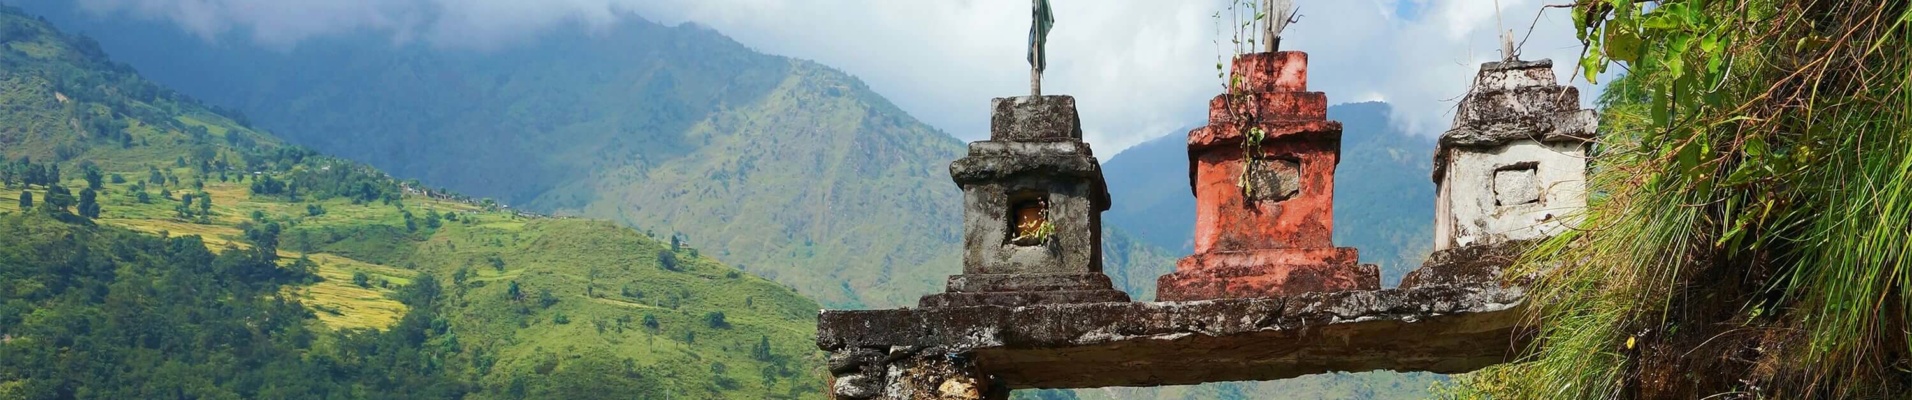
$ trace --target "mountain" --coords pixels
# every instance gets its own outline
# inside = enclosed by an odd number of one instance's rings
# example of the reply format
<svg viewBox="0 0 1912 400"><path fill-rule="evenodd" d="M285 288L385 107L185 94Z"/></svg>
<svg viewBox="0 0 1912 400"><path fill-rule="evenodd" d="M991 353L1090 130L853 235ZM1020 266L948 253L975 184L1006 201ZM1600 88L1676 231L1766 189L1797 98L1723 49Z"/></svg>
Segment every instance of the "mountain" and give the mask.
<svg viewBox="0 0 1912 400"><path fill-rule="evenodd" d="M0 294L0 398L527 398L821 398L822 370L813 342L816 304L789 288L720 263L695 247L604 221L530 215L388 175L369 166L298 147L249 124L246 119L145 80L129 66L113 62L91 38L62 34L41 20L0 5L0 203Z"/></svg>
<svg viewBox="0 0 1912 400"><path fill-rule="evenodd" d="M960 193L947 177L947 164L962 155L962 143L911 118L850 75L809 61L757 54L718 33L692 25L665 27L631 16L605 31L559 30L537 38L538 47L475 51L393 43L376 37L326 37L274 52L225 37L208 41L156 23L74 14L69 5L41 5L57 22L87 32L158 79L250 116L249 120L282 133L288 142L304 144L457 190L496 198L534 210L611 219L688 242L711 256L788 285L830 307L885 307L913 304L916 296L941 290L942 278L957 271ZM1156 162L1130 163L1120 154L1107 165L1111 188L1142 187L1116 195L1105 237L1106 271L1138 299L1151 299L1156 277L1170 270L1182 247L1189 230L1116 223L1135 206L1173 209L1163 202L1188 201L1185 172L1129 181L1133 169L1162 170ZM1398 393L1397 388L1425 389L1414 380L1389 380L1363 375L1323 375L1275 383L1100 391L1119 398L1213 397L1228 393ZM1402 154L1405 160L1424 158L1429 151ZM1165 161L1185 168L1185 154ZM1425 183L1425 172L1402 175ZM1426 167L1418 160L1399 168ZM1380 260L1371 248L1364 259ZM1370 120L1385 127L1385 115Z"/></svg>
<svg viewBox="0 0 1912 400"><path fill-rule="evenodd" d="M86 15L69 2L27 1L26 7L90 36L155 79L239 112L295 143L367 163L394 173L541 212L611 219L664 235L679 233L720 260L791 286L831 308L911 306L920 295L940 291L945 276L959 272L960 192L947 175L947 164L964 154L963 143L909 116L853 76L814 62L758 53L712 30L692 24L666 27L629 14L606 29L564 28L536 37L536 45L483 50L444 49L369 35L312 39L284 51L261 49L234 38L201 39L162 23ZM1166 266L1173 258L1111 257ZM1153 277L1130 287L1142 295L1153 285ZM1117 239L1110 248L1136 248ZM1135 251L1136 256L1159 255L1161 251ZM1127 270L1129 265L1111 263L1109 270Z"/></svg>
<svg viewBox="0 0 1912 400"><path fill-rule="evenodd" d="M1392 108L1383 102L1339 104L1328 108L1328 118L1343 122L1342 158L1336 172L1334 239L1337 245L1360 248L1362 261L1380 265L1385 283L1391 285L1408 271L1417 267L1432 247L1434 188L1430 178L1434 138L1402 131L1390 123ZM1112 198L1118 199L1104 220L1159 248L1178 249L1180 254L1191 252L1195 204L1188 185L1188 160L1184 132L1178 132L1134 146L1110 158L1104 165Z"/></svg>

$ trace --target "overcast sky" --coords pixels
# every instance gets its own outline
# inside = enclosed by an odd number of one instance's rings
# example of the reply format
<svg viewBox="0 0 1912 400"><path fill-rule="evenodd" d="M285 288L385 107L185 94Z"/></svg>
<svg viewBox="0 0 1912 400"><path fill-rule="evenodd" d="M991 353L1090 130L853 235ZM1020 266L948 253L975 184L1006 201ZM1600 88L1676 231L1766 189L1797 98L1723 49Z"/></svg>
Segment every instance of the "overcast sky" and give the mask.
<svg viewBox="0 0 1912 400"><path fill-rule="evenodd" d="M852 73L919 119L968 141L986 136L988 98L1027 94L1029 69L1023 58L1031 2L1023 0L79 0L85 8L99 13L169 20L206 38L242 36L259 45L285 49L314 36L363 31L388 32L398 42L421 41L448 47L477 49L536 44L536 35L561 24L609 25L631 12L668 24L692 21L707 25L764 52L814 60ZM1496 32L1503 27L1525 41L1522 59L1556 59L1556 74L1566 81L1579 51L1566 9L1541 10L1544 0L1295 0L1303 17L1284 34L1283 49L1310 52L1311 90L1326 91L1332 103L1380 100L1396 105L1395 124L1417 134L1436 135L1449 125L1453 107L1481 63L1500 58ZM1227 8L1228 0L1171 1L1054 0L1055 23L1044 93L1076 95L1088 138L1105 158L1128 146L1202 123L1207 100L1221 91L1215 67L1229 33L1212 15ZM1594 93L1575 79L1586 97Z"/></svg>

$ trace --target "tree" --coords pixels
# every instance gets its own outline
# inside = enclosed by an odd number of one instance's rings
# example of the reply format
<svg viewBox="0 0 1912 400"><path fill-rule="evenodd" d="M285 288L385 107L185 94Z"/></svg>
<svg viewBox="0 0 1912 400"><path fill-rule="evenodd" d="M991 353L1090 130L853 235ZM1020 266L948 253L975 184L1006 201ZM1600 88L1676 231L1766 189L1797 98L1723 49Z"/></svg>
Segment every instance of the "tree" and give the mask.
<svg viewBox="0 0 1912 400"><path fill-rule="evenodd" d="M766 334L762 336L760 336L760 340L751 350L751 355L753 359L760 361L769 361L774 357Z"/></svg>
<svg viewBox="0 0 1912 400"><path fill-rule="evenodd" d="M370 276L362 271L354 271L351 277L353 284L362 288L370 288Z"/></svg>
<svg viewBox="0 0 1912 400"><path fill-rule="evenodd" d="M539 299L538 301L541 308L549 308L559 302L560 300L549 288L539 289Z"/></svg>
<svg viewBox="0 0 1912 400"><path fill-rule="evenodd" d="M27 191L23 191L19 198L19 207L23 210L30 210L34 204L34 200L31 192Z"/></svg>
<svg viewBox="0 0 1912 400"><path fill-rule="evenodd" d="M100 215L101 208L97 200L97 192L92 188L85 188L80 193L78 203L78 214L87 218L98 218Z"/></svg>
<svg viewBox="0 0 1912 400"><path fill-rule="evenodd" d="M520 285L514 280L508 282L507 292L508 298L515 300L522 298L522 293Z"/></svg>
<svg viewBox="0 0 1912 400"><path fill-rule="evenodd" d="M653 314L647 313L644 314L641 322L643 326L650 330L655 331L660 329L661 325L658 319Z"/></svg>
<svg viewBox="0 0 1912 400"><path fill-rule="evenodd" d="M73 206L75 202L73 195L64 187L57 184L52 184L48 189L44 201L46 206L50 207L54 210L62 212L67 212L69 207Z"/></svg>
<svg viewBox="0 0 1912 400"><path fill-rule="evenodd" d="M657 259L660 267L666 270L674 271L678 271L678 263L674 252L667 250L660 250L657 254Z"/></svg>
<svg viewBox="0 0 1912 400"><path fill-rule="evenodd" d="M720 311L712 311L705 314L705 321L709 327L719 329L727 329L732 326L727 322L725 314Z"/></svg>
<svg viewBox="0 0 1912 400"><path fill-rule="evenodd" d="M103 185L104 181L104 173L96 166L90 163L82 166L83 177L87 183L87 189L99 190Z"/></svg>

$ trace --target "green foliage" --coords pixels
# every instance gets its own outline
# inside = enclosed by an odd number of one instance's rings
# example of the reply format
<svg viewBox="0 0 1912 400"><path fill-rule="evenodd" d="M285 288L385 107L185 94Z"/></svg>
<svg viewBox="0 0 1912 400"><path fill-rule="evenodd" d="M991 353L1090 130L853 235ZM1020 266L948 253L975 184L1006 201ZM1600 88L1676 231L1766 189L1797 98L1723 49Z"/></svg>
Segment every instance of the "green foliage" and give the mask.
<svg viewBox="0 0 1912 400"><path fill-rule="evenodd" d="M1470 378L1459 394L1505 397L1703 397L1728 394L1788 398L1882 398L1904 393L1912 377L1905 371L1912 335L1906 332L1912 285L1912 221L1912 112L1912 56L1912 6L1896 1L1667 1L1652 7L1613 0L1581 3L1574 16L1590 49L1581 65L1590 77L1618 63L1631 72L1603 94L1607 110L1591 188L1597 191L1584 223L1589 229L1564 235L1529 254L1532 267L1559 265L1535 289L1543 344L1529 363Z"/></svg>
<svg viewBox="0 0 1912 400"><path fill-rule="evenodd" d="M44 214L0 216L0 254L0 317L0 334L8 343L0 347L0 395L27 398L97 397L102 398L158 398L190 393L202 398L373 397L451 398L462 392L461 385L429 360L444 357L403 338L410 328L402 326L389 332L321 332L308 329L309 312L275 293L281 283L301 279L293 270L267 275L229 274L224 272L250 269L279 271L280 267L233 252L215 255L195 236L160 238L117 229L58 221Z"/></svg>
<svg viewBox="0 0 1912 400"><path fill-rule="evenodd" d="M676 254L673 250L659 250L656 255L657 264L664 269L674 271L678 269L678 262ZM676 240L673 240L673 244L675 244Z"/></svg>
<svg viewBox="0 0 1912 400"><path fill-rule="evenodd" d="M22 191L19 196L18 205L21 210L30 210L34 205L33 194L29 191Z"/></svg>
<svg viewBox="0 0 1912 400"><path fill-rule="evenodd" d="M96 192L94 188L86 188L81 191L77 203L77 211L79 215L90 219L99 217L101 211Z"/></svg>
<svg viewBox="0 0 1912 400"><path fill-rule="evenodd" d="M43 198L41 206L59 212L68 212L71 207L77 202L73 195L65 188L57 184L48 187Z"/></svg>

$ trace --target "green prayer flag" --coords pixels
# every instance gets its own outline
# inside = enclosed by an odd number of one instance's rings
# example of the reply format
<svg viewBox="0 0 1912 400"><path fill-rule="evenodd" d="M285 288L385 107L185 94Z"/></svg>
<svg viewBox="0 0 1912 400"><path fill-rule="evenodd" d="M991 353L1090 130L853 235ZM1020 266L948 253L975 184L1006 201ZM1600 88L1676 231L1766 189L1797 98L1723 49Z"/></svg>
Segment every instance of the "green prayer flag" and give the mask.
<svg viewBox="0 0 1912 400"><path fill-rule="evenodd" d="M1029 35L1028 54L1027 59L1035 70L1039 72L1046 69L1046 38L1054 23L1049 0L1034 0L1032 15L1033 20Z"/></svg>

